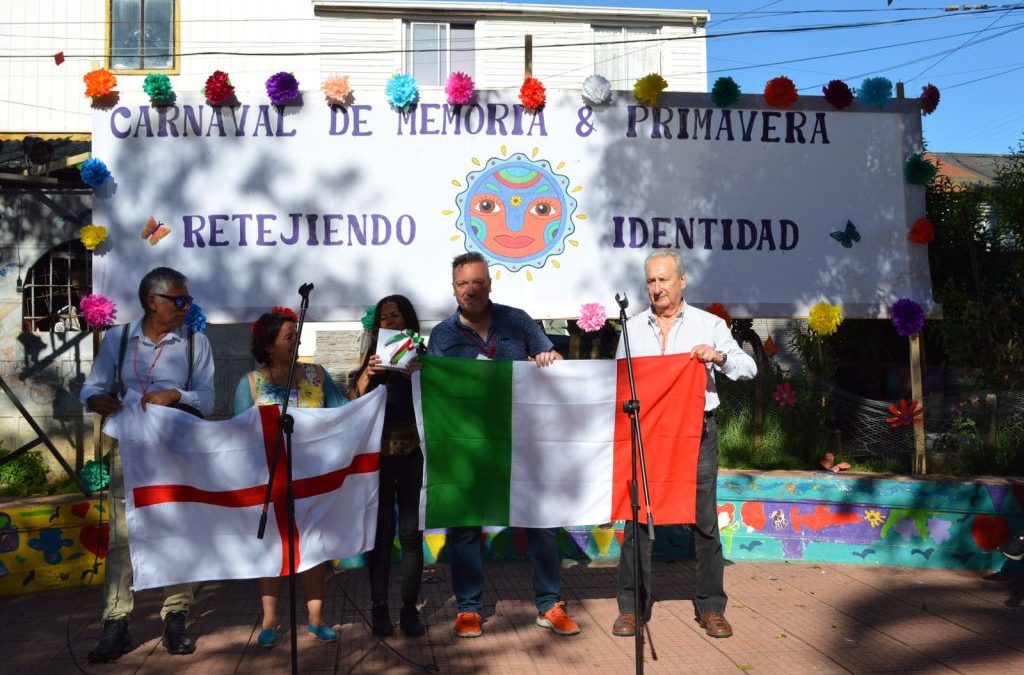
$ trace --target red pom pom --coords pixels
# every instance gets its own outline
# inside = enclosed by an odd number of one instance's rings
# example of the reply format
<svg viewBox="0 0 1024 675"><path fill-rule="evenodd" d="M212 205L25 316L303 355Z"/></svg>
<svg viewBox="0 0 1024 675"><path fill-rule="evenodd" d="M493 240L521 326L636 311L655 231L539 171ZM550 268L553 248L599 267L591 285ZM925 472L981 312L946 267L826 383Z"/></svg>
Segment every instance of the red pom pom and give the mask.
<svg viewBox="0 0 1024 675"><path fill-rule="evenodd" d="M841 80L836 79L829 81L828 85L822 88L823 94L827 102L837 109L842 110L850 106L853 100L853 93L849 86Z"/></svg>
<svg viewBox="0 0 1024 675"><path fill-rule="evenodd" d="M916 220L909 234L908 239L919 244L927 244L934 239L934 227L932 222L927 218L922 217Z"/></svg>
<svg viewBox="0 0 1024 675"><path fill-rule="evenodd" d="M920 98L920 102L923 115L928 115L935 111L939 103L940 97L939 89L934 85L930 83L922 88L922 92Z"/></svg>
<svg viewBox="0 0 1024 675"><path fill-rule="evenodd" d="M768 81L765 87L764 94L767 104L772 107L779 108L787 108L798 100L798 95L794 82L787 77L783 76L779 76Z"/></svg>
<svg viewBox="0 0 1024 675"><path fill-rule="evenodd" d="M204 91L207 102L213 105L223 105L234 92L234 86L230 83L228 74L222 71L217 70L207 79Z"/></svg>
<svg viewBox="0 0 1024 675"><path fill-rule="evenodd" d="M520 100L525 108L535 110L540 108L546 103L546 91L544 86L537 78L528 77L524 81L520 91Z"/></svg>

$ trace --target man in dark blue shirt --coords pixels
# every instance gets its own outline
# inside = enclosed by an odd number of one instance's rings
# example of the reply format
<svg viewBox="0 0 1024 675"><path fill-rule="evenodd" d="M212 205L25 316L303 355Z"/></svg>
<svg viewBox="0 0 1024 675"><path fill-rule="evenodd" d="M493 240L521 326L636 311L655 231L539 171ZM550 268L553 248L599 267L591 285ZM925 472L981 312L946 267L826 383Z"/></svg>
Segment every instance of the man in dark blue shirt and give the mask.
<svg viewBox="0 0 1024 675"><path fill-rule="evenodd" d="M537 324L523 310L490 302L491 281L486 260L480 253L470 252L453 259L453 288L458 307L455 313L434 327L430 335L428 354L435 356L505 360L534 360L539 367L545 367L562 358ZM481 527L449 527L446 542L450 551L452 584L458 613L454 631L460 637L479 637L482 633L481 620L484 577L479 543ZM533 568L533 582L538 613L536 624L562 635L579 634L579 627L566 613L560 595L560 559L556 543L557 528L525 529Z"/></svg>

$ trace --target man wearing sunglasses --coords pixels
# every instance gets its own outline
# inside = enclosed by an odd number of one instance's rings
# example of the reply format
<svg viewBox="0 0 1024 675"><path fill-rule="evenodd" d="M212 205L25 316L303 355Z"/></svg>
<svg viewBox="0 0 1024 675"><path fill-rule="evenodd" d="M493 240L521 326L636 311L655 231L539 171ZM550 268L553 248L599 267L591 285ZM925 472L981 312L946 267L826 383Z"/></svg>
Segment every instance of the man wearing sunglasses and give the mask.
<svg viewBox="0 0 1024 675"><path fill-rule="evenodd" d="M80 399L90 411L106 416L120 410L123 391L134 390L141 395L143 410L148 405L171 406L195 410L204 415L212 413L214 400L214 367L210 345L204 335L191 333L184 323L191 301L187 278L172 268L160 267L148 272L140 282L138 293L144 314L141 320L108 331L94 360L92 369L83 386ZM104 591L103 631L98 645L88 656L91 662L113 661L132 649L127 617L133 609L132 574L124 507L124 480L117 440L111 440L109 459L109 501L110 537L106 560ZM195 651L195 642L188 634L185 623L189 607L194 597L192 585L186 584L166 588L161 614L164 624L162 643L170 654L188 654Z"/></svg>

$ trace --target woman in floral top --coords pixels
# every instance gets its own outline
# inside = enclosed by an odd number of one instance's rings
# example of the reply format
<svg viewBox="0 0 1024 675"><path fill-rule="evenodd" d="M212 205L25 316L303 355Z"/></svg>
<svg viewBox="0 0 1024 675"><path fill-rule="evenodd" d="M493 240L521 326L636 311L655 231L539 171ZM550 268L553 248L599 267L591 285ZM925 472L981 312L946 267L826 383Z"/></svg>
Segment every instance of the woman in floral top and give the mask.
<svg viewBox="0 0 1024 675"><path fill-rule="evenodd" d="M297 315L291 309L276 307L272 311L262 315L252 326L252 354L256 361L263 365L240 379L234 397L234 413L237 414L255 405L282 405L287 394L290 407L320 408L339 407L347 402L324 369L316 364L298 364L291 386L286 386L296 335ZM308 632L320 642L333 642L337 640L337 635L328 625L322 622L322 600L324 591L325 569L323 564L303 572L301 576L306 596L309 616ZM259 579L259 586L263 611L262 630L258 638L258 644L263 647L273 647L278 639L276 613L281 581L279 577Z"/></svg>

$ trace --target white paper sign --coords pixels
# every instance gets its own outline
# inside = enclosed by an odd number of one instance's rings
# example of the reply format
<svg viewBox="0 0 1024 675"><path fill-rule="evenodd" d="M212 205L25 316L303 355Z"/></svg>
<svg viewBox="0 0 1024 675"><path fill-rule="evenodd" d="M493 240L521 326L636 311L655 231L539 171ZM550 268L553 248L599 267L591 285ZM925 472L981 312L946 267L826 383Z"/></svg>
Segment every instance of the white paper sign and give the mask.
<svg viewBox="0 0 1024 675"><path fill-rule="evenodd" d="M405 370L410 361L417 355L417 346L422 343L422 338L411 330L399 331L379 328L376 353L380 360L380 367L398 370Z"/></svg>

